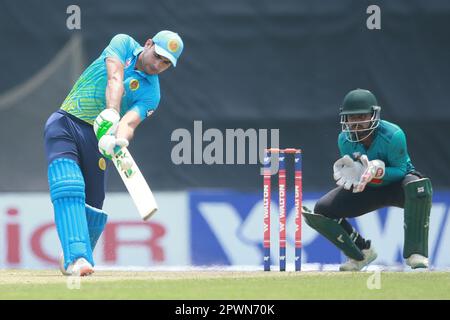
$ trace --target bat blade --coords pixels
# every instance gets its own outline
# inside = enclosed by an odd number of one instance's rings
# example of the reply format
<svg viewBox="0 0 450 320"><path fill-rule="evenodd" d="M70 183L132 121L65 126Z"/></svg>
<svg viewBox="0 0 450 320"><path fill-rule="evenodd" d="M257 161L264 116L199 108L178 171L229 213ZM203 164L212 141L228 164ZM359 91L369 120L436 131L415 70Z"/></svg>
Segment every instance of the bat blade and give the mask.
<svg viewBox="0 0 450 320"><path fill-rule="evenodd" d="M147 220L155 214L158 208L155 198L149 186L130 153L127 148L121 148L121 150L114 156L112 160L130 195L141 217L144 221ZM132 165L130 169L124 170L121 165L122 161L125 157L132 161Z"/></svg>

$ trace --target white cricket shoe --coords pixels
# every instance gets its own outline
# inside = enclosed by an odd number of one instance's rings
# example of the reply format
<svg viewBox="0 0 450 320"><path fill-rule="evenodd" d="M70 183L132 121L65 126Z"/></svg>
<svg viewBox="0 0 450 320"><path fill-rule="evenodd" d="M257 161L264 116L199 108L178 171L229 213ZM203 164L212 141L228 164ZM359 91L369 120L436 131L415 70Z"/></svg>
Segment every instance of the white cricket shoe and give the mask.
<svg viewBox="0 0 450 320"><path fill-rule="evenodd" d="M341 264L340 268L338 269L341 271L359 271L361 270L368 265L377 258L377 254L373 248L372 249L372 245L369 249L363 249L362 252L364 256L364 259L360 261L349 258L345 263Z"/></svg>
<svg viewBox="0 0 450 320"><path fill-rule="evenodd" d="M412 269L421 268L428 268L429 264L428 258L419 254L412 254L411 256L406 259L406 264L412 268Z"/></svg>
<svg viewBox="0 0 450 320"><path fill-rule="evenodd" d="M80 258L75 261L68 266L66 270L64 267L64 257L65 256L61 255L60 260L60 264L59 268L63 275L70 276L87 276L91 275L94 271L94 269L92 265L84 258Z"/></svg>

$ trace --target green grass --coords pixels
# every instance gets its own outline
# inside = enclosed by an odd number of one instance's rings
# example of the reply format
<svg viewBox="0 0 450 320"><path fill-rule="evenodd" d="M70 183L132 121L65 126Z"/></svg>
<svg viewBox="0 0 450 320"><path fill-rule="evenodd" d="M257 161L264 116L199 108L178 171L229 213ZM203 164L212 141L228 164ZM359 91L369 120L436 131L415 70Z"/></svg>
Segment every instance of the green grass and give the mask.
<svg viewBox="0 0 450 320"><path fill-rule="evenodd" d="M238 300L243 299L405 299L450 299L450 272L381 272L380 289L368 289L367 280L373 273L302 272L298 273L290 272L285 273L275 272L268 273L258 272L152 272L98 272L92 277L82 278L79 289L68 289L67 282L69 278L61 276L52 271L0 271L0 299L174 299L197 299L201 300L216 299Z"/></svg>

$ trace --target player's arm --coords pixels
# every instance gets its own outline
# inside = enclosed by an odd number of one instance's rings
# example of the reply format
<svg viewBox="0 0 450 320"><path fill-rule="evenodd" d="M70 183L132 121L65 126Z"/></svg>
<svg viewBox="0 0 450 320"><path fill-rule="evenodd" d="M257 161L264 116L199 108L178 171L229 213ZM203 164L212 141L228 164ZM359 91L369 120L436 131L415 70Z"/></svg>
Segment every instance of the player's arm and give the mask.
<svg viewBox="0 0 450 320"><path fill-rule="evenodd" d="M106 101L106 108L112 108L116 110L120 114L121 99L123 95L124 91L123 81L124 77L124 67L121 61L114 57L106 58L107 80L107 84L105 93Z"/></svg>
<svg viewBox="0 0 450 320"><path fill-rule="evenodd" d="M362 192L368 183L375 183L375 184L396 182L402 179L406 175L407 163L407 158L406 139L404 133L400 130L393 135L388 147L388 162L389 166L385 166L385 163L381 160L376 159L369 161L366 156L362 156L360 160L365 168L358 184L354 187L353 192Z"/></svg>
<svg viewBox="0 0 450 320"><path fill-rule="evenodd" d="M120 112L121 100L124 90L123 82L124 74L124 68L122 63L117 57L108 57L105 62L107 73L107 84L105 92L106 102L106 108L97 117L94 123L94 129L96 136L99 140L106 135L114 135L118 126L120 118Z"/></svg>
<svg viewBox="0 0 450 320"><path fill-rule="evenodd" d="M139 113L133 110L130 110L123 116L119 123L116 136L117 138L121 138L125 139L129 141L133 138L135 130L142 121L140 116Z"/></svg>
<svg viewBox="0 0 450 320"><path fill-rule="evenodd" d="M389 164L385 169L385 174L382 181L389 182L393 182L398 181L405 177L407 173L407 159L408 161L406 139L405 135L403 131L399 130L393 136L389 146L388 160Z"/></svg>
<svg viewBox="0 0 450 320"><path fill-rule="evenodd" d="M105 123L109 121L113 124L104 135L100 137L98 145L100 153L105 157L111 159L120 149L129 145L129 141L133 138L135 130L142 120L138 112L130 109L120 120L116 119L117 121L102 120L101 124ZM97 136L100 131L101 127L97 125L97 119L93 126ZM98 118L103 116L113 116L110 114L103 114L107 111L116 112L111 109L107 109L101 113ZM131 162L127 164L122 163L122 167L129 165L131 166Z"/></svg>
<svg viewBox="0 0 450 320"><path fill-rule="evenodd" d="M133 105L126 113L122 118L119 123L118 129L116 134L117 138L121 138L125 139L129 141L133 138L135 130L143 120L149 117L158 107L160 99L159 89L157 90L148 90L142 95L138 97L134 100Z"/></svg>
<svg viewBox="0 0 450 320"><path fill-rule="evenodd" d="M112 38L109 44L105 49L103 54L105 58L105 62L107 71L107 83L105 95L106 99L106 108L114 108L120 114L121 99L124 92L123 82L124 76L124 68L125 62L132 52L132 38L125 34L118 34Z"/></svg>
<svg viewBox="0 0 450 320"><path fill-rule="evenodd" d="M102 111L96 119L94 124L94 128L96 135L99 140L105 135L114 135L116 131L120 118L120 111L121 101L124 91L123 83L125 62L131 51L131 37L124 34L118 34L112 38L109 44L105 49L102 55L105 57L105 65L107 73L107 84L105 92L106 102L106 109Z"/></svg>
<svg viewBox="0 0 450 320"><path fill-rule="evenodd" d="M117 129L120 119L120 115L121 97L123 96L124 88L123 84L124 70L122 62L118 58L110 57L106 58L107 80L107 84L105 92L106 102L106 108L96 117L94 124L94 131L98 140L102 138L106 135L114 135Z"/></svg>

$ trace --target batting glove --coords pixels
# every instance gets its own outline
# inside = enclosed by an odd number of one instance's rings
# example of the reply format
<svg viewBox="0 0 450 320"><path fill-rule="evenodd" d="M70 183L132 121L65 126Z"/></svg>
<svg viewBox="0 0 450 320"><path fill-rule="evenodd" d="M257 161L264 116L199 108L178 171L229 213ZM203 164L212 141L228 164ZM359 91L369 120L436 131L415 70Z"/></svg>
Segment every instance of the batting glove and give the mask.
<svg viewBox="0 0 450 320"><path fill-rule="evenodd" d="M120 119L120 115L114 108L109 108L102 111L97 117L93 125L94 131L98 140L99 140L105 135L113 135L116 133L117 129Z"/></svg>
<svg viewBox="0 0 450 320"><path fill-rule="evenodd" d="M111 159L121 148L126 147L130 144L129 143L127 139L123 138L116 138L115 136L111 135L103 135L100 139L98 143L99 150L102 155L106 158Z"/></svg>

